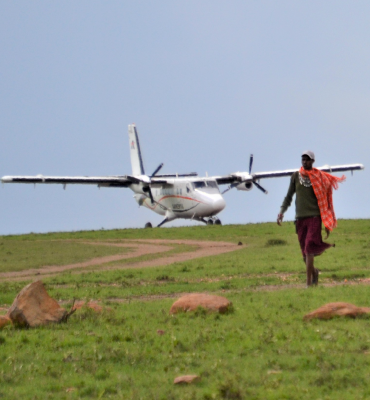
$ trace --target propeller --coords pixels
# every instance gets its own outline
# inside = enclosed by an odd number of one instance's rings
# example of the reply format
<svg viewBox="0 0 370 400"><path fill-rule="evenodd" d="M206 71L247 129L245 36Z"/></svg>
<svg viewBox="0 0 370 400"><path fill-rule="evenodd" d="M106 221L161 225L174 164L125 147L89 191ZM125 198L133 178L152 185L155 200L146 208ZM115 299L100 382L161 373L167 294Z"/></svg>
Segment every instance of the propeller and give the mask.
<svg viewBox="0 0 370 400"><path fill-rule="evenodd" d="M254 178L253 177L252 183L260 190L264 193L266 194L269 192L263 188L259 183L254 180ZM250 155L249 169L249 173L251 176L253 161L253 154Z"/></svg>
<svg viewBox="0 0 370 400"><path fill-rule="evenodd" d="M268 191L263 188L259 183L255 181L253 175L250 173L252 172L253 160L254 159L253 154L250 155L249 164L249 175L252 175L252 183L260 190L267 195ZM234 183L228 186L228 188L223 191L222 194L226 193L226 192L240 184L240 182L236 182L238 183Z"/></svg>
<svg viewBox="0 0 370 400"><path fill-rule="evenodd" d="M151 186L151 180L160 170L163 166L165 164L161 163L149 177L150 179L149 185L148 186L144 186L142 190L146 193L148 193L151 200L151 203L154 204L154 200L151 189L150 184Z"/></svg>

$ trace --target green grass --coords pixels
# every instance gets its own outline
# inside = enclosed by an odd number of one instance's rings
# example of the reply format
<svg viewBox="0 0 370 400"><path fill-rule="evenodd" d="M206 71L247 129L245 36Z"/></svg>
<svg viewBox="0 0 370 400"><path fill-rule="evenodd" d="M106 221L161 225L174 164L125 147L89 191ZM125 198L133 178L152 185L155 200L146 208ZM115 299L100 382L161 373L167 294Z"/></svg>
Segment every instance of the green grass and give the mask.
<svg viewBox="0 0 370 400"><path fill-rule="evenodd" d="M99 271L80 274L65 273L45 280L47 289L54 298L70 303L74 299L99 299L112 310L99 315L84 309L76 312L67 323L26 330L8 327L0 331L0 399L82 399L96 398L129 399L366 399L370 397L369 373L370 353L370 318L303 322L305 314L328 302L345 301L361 306L370 306L368 285L344 285L303 289L305 276L293 223L285 223L281 229L274 224L133 230L64 233L0 237L0 243L11 243L15 252L26 243L34 243L37 249L40 241L57 240L60 245L65 239L110 240L147 238L217 240L247 244L236 252L154 268ZM329 250L315 261L321 271L320 282L341 282L360 283L362 278L370 278L370 221L366 220L341 221L329 240L336 243L336 248ZM168 312L174 298L156 299L152 296L173 296L184 292L205 292L224 295L233 302L233 311L225 315L210 314L200 311L172 316ZM5 282L0 284L0 304L10 304L26 282ZM188 386L173 386L173 379L180 374L199 374L202 381ZM272 284L281 290L263 290ZM74 248L68 247L69 257L74 257ZM163 336L157 334L158 328L166 332ZM41 257L36 250L31 259ZM290 289L286 284L301 285ZM96 247L87 245L91 252ZM82 257L91 258L88 253Z"/></svg>
<svg viewBox="0 0 370 400"><path fill-rule="evenodd" d="M8 237L0 237L0 272L19 271L53 265L62 265L82 262L92 258L100 257L117 254L123 254L131 250L129 248L125 248L102 246L93 246L89 244L59 240L24 240L26 241L13 240Z"/></svg>

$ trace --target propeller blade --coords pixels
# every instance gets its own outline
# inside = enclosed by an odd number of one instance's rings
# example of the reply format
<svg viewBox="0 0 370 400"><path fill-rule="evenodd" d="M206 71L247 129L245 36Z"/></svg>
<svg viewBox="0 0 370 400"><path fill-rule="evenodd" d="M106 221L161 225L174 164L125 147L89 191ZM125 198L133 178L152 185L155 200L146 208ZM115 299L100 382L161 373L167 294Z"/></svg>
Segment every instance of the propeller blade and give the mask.
<svg viewBox="0 0 370 400"><path fill-rule="evenodd" d="M268 191L263 188L262 186L257 183L258 182L253 181L253 184L264 193L267 194L268 194Z"/></svg>
<svg viewBox="0 0 370 400"><path fill-rule="evenodd" d="M165 164L161 163L152 174L151 177L154 177L159 171L163 166Z"/></svg>
<svg viewBox="0 0 370 400"><path fill-rule="evenodd" d="M253 162L253 154L250 155L249 170L249 174L251 174Z"/></svg>
<svg viewBox="0 0 370 400"><path fill-rule="evenodd" d="M151 203L154 204L154 200L151 190L150 186L144 186L146 187L142 187L144 188L142 189L144 193L148 193L151 200Z"/></svg>
<svg viewBox="0 0 370 400"><path fill-rule="evenodd" d="M154 204L154 200L151 189L150 188L149 186L149 192L148 190L151 201L151 203Z"/></svg>

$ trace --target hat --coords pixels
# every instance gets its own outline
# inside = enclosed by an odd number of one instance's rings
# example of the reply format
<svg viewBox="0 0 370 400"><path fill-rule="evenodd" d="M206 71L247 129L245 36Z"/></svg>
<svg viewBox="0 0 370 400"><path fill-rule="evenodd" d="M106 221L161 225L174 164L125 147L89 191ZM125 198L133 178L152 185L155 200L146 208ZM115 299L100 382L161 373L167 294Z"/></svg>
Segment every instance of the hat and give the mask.
<svg viewBox="0 0 370 400"><path fill-rule="evenodd" d="M311 159L315 161L315 156L313 152L309 150L305 151L302 154L302 156L306 155Z"/></svg>

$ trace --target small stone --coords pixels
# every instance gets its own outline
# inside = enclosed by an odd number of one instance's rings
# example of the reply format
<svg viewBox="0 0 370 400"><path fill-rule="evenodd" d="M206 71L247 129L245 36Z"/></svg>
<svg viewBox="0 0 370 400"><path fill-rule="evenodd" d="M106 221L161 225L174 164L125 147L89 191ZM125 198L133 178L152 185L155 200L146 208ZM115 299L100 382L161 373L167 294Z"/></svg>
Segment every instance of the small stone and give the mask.
<svg viewBox="0 0 370 400"><path fill-rule="evenodd" d="M185 376L180 376L175 378L174 380L174 384L188 384L199 381L200 379L200 377L196 375L183 375Z"/></svg>
<svg viewBox="0 0 370 400"><path fill-rule="evenodd" d="M241 246L242 244L241 240L240 242L239 240L238 245Z"/></svg>
<svg viewBox="0 0 370 400"><path fill-rule="evenodd" d="M344 317L350 317L355 318L358 316L370 313L370 308L364 307L358 307L354 305L349 303L339 302L333 302L322 306L316 310L311 312L304 316L304 320L319 319L327 320L337 316Z"/></svg>
<svg viewBox="0 0 370 400"><path fill-rule="evenodd" d="M103 308L98 302L94 301L84 302L86 301L79 301L75 302L72 308L72 310L78 310L84 307L90 308L91 309L98 313L102 312L103 310Z"/></svg>
<svg viewBox="0 0 370 400"><path fill-rule="evenodd" d="M283 372L280 370L270 370L267 372L269 374L267 375L280 374Z"/></svg>
<svg viewBox="0 0 370 400"><path fill-rule="evenodd" d="M176 313L180 311L193 311L200 307L210 311L215 311L220 313L224 313L228 311L232 304L227 298L221 296L211 295L199 293L193 293L181 297L181 298L174 302L170 310L170 314Z"/></svg>

